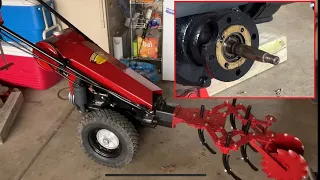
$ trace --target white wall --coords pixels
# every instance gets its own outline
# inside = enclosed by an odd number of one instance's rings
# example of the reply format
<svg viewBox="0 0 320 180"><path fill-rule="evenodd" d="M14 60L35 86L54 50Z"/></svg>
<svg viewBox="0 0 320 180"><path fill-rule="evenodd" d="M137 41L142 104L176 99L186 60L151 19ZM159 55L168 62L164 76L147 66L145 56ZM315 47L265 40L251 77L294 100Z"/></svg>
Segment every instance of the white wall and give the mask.
<svg viewBox="0 0 320 180"><path fill-rule="evenodd" d="M109 52L108 30L106 20L106 10L105 6L106 0L55 0L56 8L57 11L75 26L86 35L96 43L107 52Z"/></svg>
<svg viewBox="0 0 320 180"><path fill-rule="evenodd" d="M171 11L174 10L174 1L172 0L164 0L163 7L163 43L162 62L162 68L163 72L162 79L168 81L174 81L174 65L175 67L174 60L174 50L175 52L174 41L175 37L174 36L174 16Z"/></svg>

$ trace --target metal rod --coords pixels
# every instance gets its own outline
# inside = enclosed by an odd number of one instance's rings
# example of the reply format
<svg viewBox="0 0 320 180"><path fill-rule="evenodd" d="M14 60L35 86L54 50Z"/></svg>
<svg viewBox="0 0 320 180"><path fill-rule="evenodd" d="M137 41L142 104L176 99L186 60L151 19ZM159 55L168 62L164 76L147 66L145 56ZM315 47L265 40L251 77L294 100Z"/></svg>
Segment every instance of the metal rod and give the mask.
<svg viewBox="0 0 320 180"><path fill-rule="evenodd" d="M2 59L4 63L4 67L7 67L4 69L8 70L7 63L3 48L2 47L2 40L0 40L0 51Z"/></svg>
<svg viewBox="0 0 320 180"><path fill-rule="evenodd" d="M204 113L205 107L204 105L201 105L200 112L200 118L203 118L204 117Z"/></svg>
<svg viewBox="0 0 320 180"><path fill-rule="evenodd" d="M277 56L275 56L266 52L253 47L249 46L245 44L241 44L237 42L231 41L226 43L226 49L228 52L229 53L242 57L252 60L261 62L265 63L269 63L275 65L279 64L280 60L281 59Z"/></svg>

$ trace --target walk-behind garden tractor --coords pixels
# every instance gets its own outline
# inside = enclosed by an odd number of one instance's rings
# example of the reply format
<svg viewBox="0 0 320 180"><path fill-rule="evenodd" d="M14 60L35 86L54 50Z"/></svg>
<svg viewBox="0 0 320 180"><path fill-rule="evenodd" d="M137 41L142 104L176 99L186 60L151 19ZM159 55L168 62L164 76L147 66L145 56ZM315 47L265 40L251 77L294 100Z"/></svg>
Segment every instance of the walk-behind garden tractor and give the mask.
<svg viewBox="0 0 320 180"><path fill-rule="evenodd" d="M105 166L119 168L124 166L132 160L138 149L139 143L139 137L135 124L143 124L151 127L162 126L173 128L178 124L185 123L197 129L201 143L213 154L218 153L207 144L204 138L204 129L208 132L217 147L222 154L223 164L226 172L236 179L240 179L229 166L229 152L240 150L244 161L254 170L258 172L258 168L253 165L248 158L246 150L250 148L262 155L261 169L266 173L268 177L280 180L297 180L307 176L307 164L303 157L304 147L299 139L291 135L271 132L269 128L277 119L272 116L266 116L263 121L251 114L251 106L246 107L241 104L237 104L235 99L231 102L227 101L211 109L206 109L203 105L199 108L185 108L178 105L171 105L164 100L161 89L107 53L103 50L42 0L37 0L70 28L54 32L52 36L40 42L33 44L13 31L5 27L1 19L1 35L11 39L9 44L33 55L41 67L49 71L54 71L70 81L70 100L82 114L83 118L78 128L79 137L81 146L91 159ZM232 127L230 132L224 127L229 116ZM236 127L236 121L241 121L242 127ZM235 136L242 137L235 141ZM29 51L27 47L31 47L33 51ZM9 64L3 70L10 68Z"/></svg>

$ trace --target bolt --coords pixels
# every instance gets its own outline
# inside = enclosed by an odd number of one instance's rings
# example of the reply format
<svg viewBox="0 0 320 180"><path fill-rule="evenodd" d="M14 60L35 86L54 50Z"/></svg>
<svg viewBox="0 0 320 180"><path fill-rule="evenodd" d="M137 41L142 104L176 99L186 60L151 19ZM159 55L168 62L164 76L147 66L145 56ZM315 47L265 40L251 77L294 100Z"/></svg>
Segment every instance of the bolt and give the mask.
<svg viewBox="0 0 320 180"><path fill-rule="evenodd" d="M234 144L234 147L237 147L237 144Z"/></svg>
<svg viewBox="0 0 320 180"><path fill-rule="evenodd" d="M225 172L227 172L226 168L224 171Z"/></svg>
<svg viewBox="0 0 320 180"><path fill-rule="evenodd" d="M271 137L274 137L274 134L272 132Z"/></svg>
<svg viewBox="0 0 320 180"><path fill-rule="evenodd" d="M109 141L107 139L103 139L103 141L105 144L109 144Z"/></svg>
<svg viewBox="0 0 320 180"><path fill-rule="evenodd" d="M289 135L287 134L286 132L284 135L285 137Z"/></svg>
<svg viewBox="0 0 320 180"><path fill-rule="evenodd" d="M244 28L241 28L241 32L244 32Z"/></svg>
<svg viewBox="0 0 320 180"><path fill-rule="evenodd" d="M230 64L228 63L226 63L224 64L225 68L227 68L228 69Z"/></svg>
<svg viewBox="0 0 320 180"><path fill-rule="evenodd" d="M200 76L199 82L202 86L206 84L208 78L203 76L201 78Z"/></svg>
<svg viewBox="0 0 320 180"><path fill-rule="evenodd" d="M208 126L208 123L205 123L205 126Z"/></svg>
<svg viewBox="0 0 320 180"><path fill-rule="evenodd" d="M253 136L255 136L255 133L252 133Z"/></svg>

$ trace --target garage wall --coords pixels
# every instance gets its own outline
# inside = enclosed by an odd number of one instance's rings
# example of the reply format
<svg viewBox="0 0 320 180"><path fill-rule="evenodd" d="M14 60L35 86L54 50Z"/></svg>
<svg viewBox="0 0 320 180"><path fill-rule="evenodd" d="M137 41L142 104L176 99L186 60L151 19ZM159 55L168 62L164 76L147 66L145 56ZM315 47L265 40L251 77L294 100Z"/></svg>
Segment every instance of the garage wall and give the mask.
<svg viewBox="0 0 320 180"><path fill-rule="evenodd" d="M109 53L109 45L108 30L106 20L106 5L105 0L55 0L56 8L57 11L80 30L107 52ZM63 29L67 26L63 25Z"/></svg>

